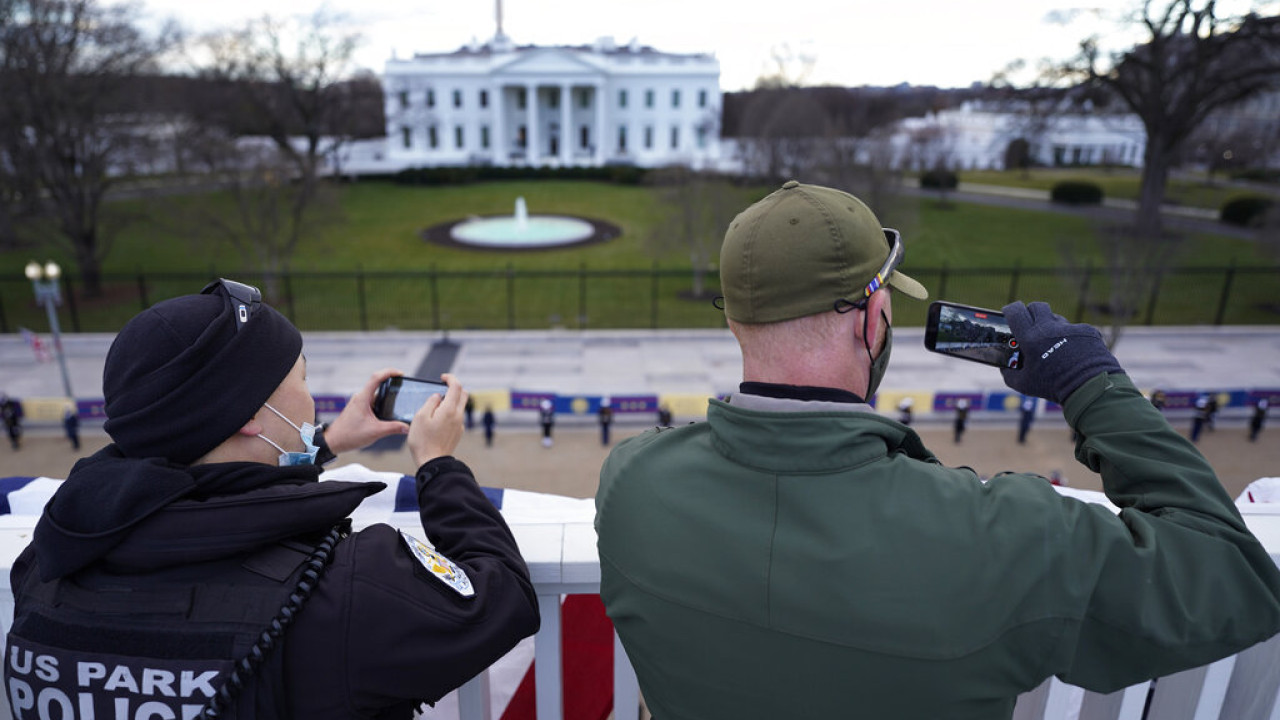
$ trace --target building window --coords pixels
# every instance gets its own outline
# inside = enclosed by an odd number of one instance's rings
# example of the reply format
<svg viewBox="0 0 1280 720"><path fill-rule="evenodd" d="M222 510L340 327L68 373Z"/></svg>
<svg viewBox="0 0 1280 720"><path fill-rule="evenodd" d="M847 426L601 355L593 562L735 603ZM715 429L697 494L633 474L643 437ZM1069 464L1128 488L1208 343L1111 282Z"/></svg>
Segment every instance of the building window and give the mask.
<svg viewBox="0 0 1280 720"><path fill-rule="evenodd" d="M708 96L708 91L704 89L699 91L698 102L698 108L704 108L707 106Z"/></svg>
<svg viewBox="0 0 1280 720"><path fill-rule="evenodd" d="M652 149L653 145L653 126L646 126L644 134L644 146L646 150Z"/></svg>
<svg viewBox="0 0 1280 720"><path fill-rule="evenodd" d="M516 93L517 108L522 110L526 108L527 100L527 88L519 88Z"/></svg>
<svg viewBox="0 0 1280 720"><path fill-rule="evenodd" d="M548 107L552 109L558 109L559 105L560 93L557 91L549 92Z"/></svg>
<svg viewBox="0 0 1280 720"><path fill-rule="evenodd" d="M460 125L455 127L455 149L463 149L464 145L464 127Z"/></svg>
<svg viewBox="0 0 1280 720"><path fill-rule="evenodd" d="M645 108L652 108L654 105L654 99L655 95L654 90L650 89L645 91Z"/></svg>
<svg viewBox="0 0 1280 720"><path fill-rule="evenodd" d="M580 108L585 109L590 108L590 100L591 96L589 91L584 88L580 90Z"/></svg>
<svg viewBox="0 0 1280 720"><path fill-rule="evenodd" d="M517 130L516 143L517 147L523 148L527 148L527 127L524 125L520 125Z"/></svg>
<svg viewBox="0 0 1280 720"><path fill-rule="evenodd" d="M463 98L461 90L457 90L455 89L452 94L453 98L453 106L456 108L462 108Z"/></svg>
<svg viewBox="0 0 1280 720"><path fill-rule="evenodd" d="M626 153L627 149L627 127L623 125L618 128L618 149L619 153Z"/></svg>
<svg viewBox="0 0 1280 720"><path fill-rule="evenodd" d="M486 125L482 125L480 129L481 135L481 149L489 149L490 143L489 127Z"/></svg>
<svg viewBox="0 0 1280 720"><path fill-rule="evenodd" d="M402 140L402 144L405 149L408 149L412 147L412 130L408 127L402 127L401 132Z"/></svg>
<svg viewBox="0 0 1280 720"><path fill-rule="evenodd" d="M488 95L487 90L479 90L479 106L482 108L488 108Z"/></svg>
<svg viewBox="0 0 1280 720"><path fill-rule="evenodd" d="M680 106L681 93L679 89L674 89L672 92L672 108L679 108Z"/></svg>
<svg viewBox="0 0 1280 720"><path fill-rule="evenodd" d="M589 126L583 124L580 128L580 149L588 149L590 146L590 137Z"/></svg>
<svg viewBox="0 0 1280 720"><path fill-rule="evenodd" d="M409 91L403 90L398 93L399 104L402 109L407 109L409 106Z"/></svg>
<svg viewBox="0 0 1280 720"><path fill-rule="evenodd" d="M429 108L433 108L435 105L435 97L433 88L426 91L426 106Z"/></svg>
<svg viewBox="0 0 1280 720"><path fill-rule="evenodd" d="M627 108L628 94L626 89L620 89L618 96L618 108Z"/></svg>
<svg viewBox="0 0 1280 720"><path fill-rule="evenodd" d="M431 149L436 149L438 146L438 136L437 127L433 125L428 128L428 144Z"/></svg>
<svg viewBox="0 0 1280 720"><path fill-rule="evenodd" d="M705 149L707 146L708 129L704 126L699 126L696 131L696 141L698 149Z"/></svg>
<svg viewBox="0 0 1280 720"><path fill-rule="evenodd" d="M671 129L671 144L670 142L671 149L675 150L679 148L679 126L672 126Z"/></svg>

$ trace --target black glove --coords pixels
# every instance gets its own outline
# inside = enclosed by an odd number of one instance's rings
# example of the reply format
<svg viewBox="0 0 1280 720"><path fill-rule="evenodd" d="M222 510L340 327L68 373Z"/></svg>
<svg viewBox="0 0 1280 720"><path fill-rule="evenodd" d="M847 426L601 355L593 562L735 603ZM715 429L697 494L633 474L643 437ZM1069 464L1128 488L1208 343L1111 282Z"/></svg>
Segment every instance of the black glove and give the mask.
<svg viewBox="0 0 1280 720"><path fill-rule="evenodd" d="M1122 368L1106 346L1098 329L1086 324L1073 324L1053 312L1046 302L1034 302L1029 305L1014 301L1002 309L1022 353L1023 363L1020 369L1002 368L1001 372L1008 387L1023 394L1042 398L1061 404L1083 383L1101 373L1123 373Z"/></svg>

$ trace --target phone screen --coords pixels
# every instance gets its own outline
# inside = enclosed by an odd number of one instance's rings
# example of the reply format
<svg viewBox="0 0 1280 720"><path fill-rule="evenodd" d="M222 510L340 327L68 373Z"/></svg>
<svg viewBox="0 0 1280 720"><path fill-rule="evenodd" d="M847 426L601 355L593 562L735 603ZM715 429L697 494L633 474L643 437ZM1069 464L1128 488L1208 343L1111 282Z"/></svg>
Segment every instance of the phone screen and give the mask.
<svg viewBox="0 0 1280 720"><path fill-rule="evenodd" d="M416 413L432 394L444 394L447 389L445 383L401 376L389 378L380 385L375 396L374 411L376 416L384 420L396 420L407 423L411 422Z"/></svg>
<svg viewBox="0 0 1280 720"><path fill-rule="evenodd" d="M931 304L926 331L926 348L932 351L999 367L1021 368L1021 351L1002 313L991 310L952 303L935 302Z"/></svg>

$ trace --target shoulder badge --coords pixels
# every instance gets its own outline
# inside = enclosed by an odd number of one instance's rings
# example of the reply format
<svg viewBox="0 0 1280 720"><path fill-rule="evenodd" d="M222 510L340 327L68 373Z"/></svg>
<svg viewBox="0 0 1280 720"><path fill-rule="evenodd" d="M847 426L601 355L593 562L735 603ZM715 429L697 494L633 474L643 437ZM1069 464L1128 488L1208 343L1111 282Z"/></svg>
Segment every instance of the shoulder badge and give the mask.
<svg viewBox="0 0 1280 720"><path fill-rule="evenodd" d="M400 535L410 551L419 562L435 577L463 597L468 598L474 597L475 590L464 570L447 558L423 542L400 529Z"/></svg>

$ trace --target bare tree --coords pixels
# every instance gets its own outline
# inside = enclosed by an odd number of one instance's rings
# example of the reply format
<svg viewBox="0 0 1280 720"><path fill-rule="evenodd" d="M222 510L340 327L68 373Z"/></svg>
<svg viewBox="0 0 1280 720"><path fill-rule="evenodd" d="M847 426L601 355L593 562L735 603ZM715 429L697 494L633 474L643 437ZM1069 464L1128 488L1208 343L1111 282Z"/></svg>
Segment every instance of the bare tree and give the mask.
<svg viewBox="0 0 1280 720"><path fill-rule="evenodd" d="M1160 212L1170 171L1184 142L1215 110L1274 87L1280 77L1280 18L1255 16L1229 17L1221 15L1215 0L1144 0L1133 21L1144 29L1145 41L1123 52L1105 53L1097 36L1082 41L1081 53L1068 67L1078 76L1115 94L1142 122L1147 134L1135 233L1142 238L1161 238L1163 229Z"/></svg>
<svg viewBox="0 0 1280 720"><path fill-rule="evenodd" d="M170 27L151 37L139 29L133 9L123 6L101 6L93 0L0 0L0 167L0 194L8 207L0 215L0 232L67 244L74 258L87 296L101 294L101 263L110 248L114 228L103 202L117 175L125 173L147 144L149 118L134 116L120 106L121 93L128 80L153 71L158 57L174 42L177 33Z"/></svg>
<svg viewBox="0 0 1280 720"><path fill-rule="evenodd" d="M647 182L657 187L660 202L667 210L660 222L656 223L645 243L652 254L659 257L675 251L687 252L692 266L692 298L702 298L707 296L704 279L713 259L717 257L728 225L738 210L738 198L734 197L731 186L723 177L710 173L695 171L684 165L672 165L649 172Z"/></svg>
<svg viewBox="0 0 1280 720"><path fill-rule="evenodd" d="M331 190L326 183L327 164L334 163L341 146L351 138L352 113L368 104L361 97L370 93L368 79L350 78L351 58L359 40L357 35L338 30L338 19L320 12L309 17L281 20L266 16L238 30L214 34L205 39L212 59L204 75L230 84L243 104L236 118L270 139L274 154L259 148L233 154L237 168L223 175L233 196L247 200L250 192L266 193L251 203L257 211L239 216L238 247L257 246L250 254L268 279L288 268L289 259L307 232L316 225L316 215L330 212L333 203L324 201ZM209 120L236 133L229 117L219 117L215 113ZM281 215L267 223L261 215L270 207ZM230 234L235 226L227 225L224 230Z"/></svg>

